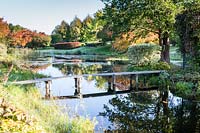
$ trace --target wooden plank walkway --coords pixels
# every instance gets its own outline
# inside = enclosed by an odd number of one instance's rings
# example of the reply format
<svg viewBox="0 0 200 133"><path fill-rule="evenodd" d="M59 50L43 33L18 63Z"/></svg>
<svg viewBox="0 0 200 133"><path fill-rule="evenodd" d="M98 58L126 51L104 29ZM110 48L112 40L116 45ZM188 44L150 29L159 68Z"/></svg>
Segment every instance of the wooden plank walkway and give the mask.
<svg viewBox="0 0 200 133"><path fill-rule="evenodd" d="M74 96L63 96L59 97L62 99L62 97L64 98L68 97L69 98L76 97L81 95L84 97L88 97L103 96L107 94L114 94L109 92L123 93L124 92L117 92L116 89L116 88L118 84L116 81L116 76L129 76L130 80L129 81L130 84L129 89L128 91L133 91L134 88L137 92L138 91L139 85L139 76L142 75L146 76L147 75L154 74L159 75L164 72L166 71L162 70L157 70L155 71L144 71L126 72L122 72L106 73L92 74L74 75L69 75L57 77L53 77L37 79L31 80L19 81L8 83L9 84L14 84L18 85L31 84L42 82L45 82L45 98L51 98L54 96L51 96L51 81L54 80L58 79L67 78L69 77L74 78L75 89ZM97 93L99 94L92 93L94 94L86 94L82 95L81 92L81 78L85 77L89 77L90 76L99 76L108 77L108 92L106 92L101 94ZM135 88L133 85L133 77L135 81ZM144 79L144 83L146 82ZM127 94L127 91L125 91L126 92Z"/></svg>
<svg viewBox="0 0 200 133"><path fill-rule="evenodd" d="M79 78L93 76L115 76L130 75L140 75L155 74L159 74L166 71L162 70L157 70L155 71L143 71L127 72L121 72L107 73L91 74L75 75L70 76L70 75L63 76L57 77L42 78L38 79L29 80L19 81L11 82L8 84L17 84L21 85L26 84L36 83L48 81L59 79L70 77L75 78Z"/></svg>

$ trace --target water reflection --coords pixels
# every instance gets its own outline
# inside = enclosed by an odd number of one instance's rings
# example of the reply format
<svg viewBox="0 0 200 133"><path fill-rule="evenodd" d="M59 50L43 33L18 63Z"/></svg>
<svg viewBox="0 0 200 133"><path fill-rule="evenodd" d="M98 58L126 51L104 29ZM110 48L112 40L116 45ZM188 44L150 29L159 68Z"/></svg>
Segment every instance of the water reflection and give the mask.
<svg viewBox="0 0 200 133"><path fill-rule="evenodd" d="M200 103L196 102L183 102L175 106L175 104L168 104L170 105L166 106L160 100L159 92L152 91L154 92L145 92L138 94L128 94L124 96L120 95L113 98L109 100L109 104L104 104L104 111L99 114L109 119L112 123L112 127L109 129L116 129L120 131L129 132L138 132L169 133L173 132L182 133L187 133L200 132ZM171 101L171 103L174 103L174 101ZM171 100L175 99L170 99Z"/></svg>
<svg viewBox="0 0 200 133"><path fill-rule="evenodd" d="M123 71L121 65L111 66L113 65L105 64L53 64L53 67L57 68L65 75L74 75L91 74L97 73L114 72ZM101 88L105 88L105 84L110 80L109 77L93 76L89 76L85 79L89 82L90 81L95 81L95 86L99 89ZM117 76L116 81L118 83L117 85L120 90L124 90L128 89L129 83L129 81L127 77L121 76Z"/></svg>
<svg viewBox="0 0 200 133"><path fill-rule="evenodd" d="M116 95L98 97L92 97L84 99L72 99L56 100L62 106L66 106L70 107L71 112L76 114L75 115L88 116L92 119L94 116L98 121L95 130L102 132L105 129L117 130L121 130L121 132L144 132L163 133L167 132L184 133L196 133L200 132L200 103L194 102L182 101L182 99L174 97L172 94L169 95L167 103L161 102L160 91L151 91L147 92ZM122 65L114 63L102 62L69 62L65 60L56 60L59 62L53 62L56 63L45 67L37 72L48 75L52 77L56 77L66 75L70 75L89 74L107 72L117 72L126 71L126 65ZM90 77L82 79L82 93L98 93L107 91L108 85L108 77ZM74 83L74 79L70 77L64 79L54 80L52 82L51 91L53 96L73 95L75 88ZM118 90L126 90L129 86L130 81L127 77L121 76L116 77L117 87ZM149 84L147 80L148 87L154 81L158 82L158 80L152 77ZM143 80L142 78L141 84L139 84L140 88L144 87ZM44 90L44 84L40 86L41 90ZM68 115L73 117L74 115Z"/></svg>

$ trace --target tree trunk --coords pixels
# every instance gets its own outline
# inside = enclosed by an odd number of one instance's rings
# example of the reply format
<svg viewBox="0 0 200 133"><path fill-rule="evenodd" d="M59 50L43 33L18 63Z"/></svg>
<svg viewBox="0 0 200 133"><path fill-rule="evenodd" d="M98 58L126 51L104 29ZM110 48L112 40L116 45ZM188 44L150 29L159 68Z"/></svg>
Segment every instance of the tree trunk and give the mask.
<svg viewBox="0 0 200 133"><path fill-rule="evenodd" d="M162 40L161 47L162 47L161 54L161 59L160 60L165 62L170 63L170 57L169 52L170 48L169 37L169 33L167 32L165 32L162 38L158 38Z"/></svg>

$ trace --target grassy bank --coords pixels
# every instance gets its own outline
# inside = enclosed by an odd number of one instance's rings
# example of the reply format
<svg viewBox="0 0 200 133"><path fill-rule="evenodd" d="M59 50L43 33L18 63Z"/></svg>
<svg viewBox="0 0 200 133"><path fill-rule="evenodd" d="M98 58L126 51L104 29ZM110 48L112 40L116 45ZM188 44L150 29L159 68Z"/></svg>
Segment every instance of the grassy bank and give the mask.
<svg viewBox="0 0 200 133"><path fill-rule="evenodd" d="M23 57L28 57L28 52L17 55L12 53L8 54L10 52L5 52L3 56L1 56L0 61L0 132L35 133L66 133L64 132L76 133L93 132L94 126L95 121L92 121L86 118L77 117L73 118L67 114L67 110L63 113L63 108L57 105L56 105L55 101L48 101L42 100L41 95L37 89L31 85L22 86L18 86L2 85L7 82L32 79L43 77L45 76L33 73L27 64L23 64L25 61ZM0 51L4 51L2 48Z"/></svg>
<svg viewBox="0 0 200 133"><path fill-rule="evenodd" d="M41 95L37 88L33 87L32 85L20 86L4 86L0 83L0 121L1 119L0 126L0 132L25 132L39 133L43 132L54 133L70 132L74 133L93 132L94 126L95 121L92 121L86 118L76 117L77 118L72 118L68 116L67 112L63 113L62 111L62 107L56 105L55 101L46 101L42 100ZM20 80L24 80L36 78L43 77L43 75L35 74L29 70L25 70L21 69L16 66L15 65L11 72L9 77L9 81ZM1 70L8 70L4 65L1 68ZM2 78L5 73L2 73Z"/></svg>
<svg viewBox="0 0 200 133"><path fill-rule="evenodd" d="M40 94L37 90L37 89L29 86L29 87L10 86L4 87L0 86L0 96L1 102L0 111L1 115L0 132L31 132L35 133L39 132L58 133L67 132L74 133L93 132L94 126L93 121L92 123L89 119L77 117L78 118L71 118L66 114L68 113L63 113L61 110L62 108L58 106L52 101L48 101L48 103L42 100ZM4 107L7 106L6 108Z"/></svg>
<svg viewBox="0 0 200 133"><path fill-rule="evenodd" d="M110 44L108 44L106 45L94 47L91 47L85 46L69 50L64 50L48 49L41 49L37 51L44 55L102 55L110 57L118 57L118 58L122 57L126 57L126 55L125 54L121 54L117 52L112 49L112 45Z"/></svg>

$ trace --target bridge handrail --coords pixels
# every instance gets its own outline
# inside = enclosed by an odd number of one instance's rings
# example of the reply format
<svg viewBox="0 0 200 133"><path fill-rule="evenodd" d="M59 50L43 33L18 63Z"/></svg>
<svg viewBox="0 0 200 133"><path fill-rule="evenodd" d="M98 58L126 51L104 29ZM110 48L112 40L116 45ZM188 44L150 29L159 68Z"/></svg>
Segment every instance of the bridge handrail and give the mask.
<svg viewBox="0 0 200 133"><path fill-rule="evenodd" d="M55 77L43 78L30 80L18 81L12 82L8 82L8 84L17 84L21 85L26 84L37 83L42 82L49 81L57 79L67 78L68 77L79 78L83 77L96 76L111 76L115 75L113 76L128 75L136 75L151 74L156 74L161 73L166 71L164 70L156 70L154 71L140 71L126 72L122 72L106 73L91 74L75 75L70 75Z"/></svg>

